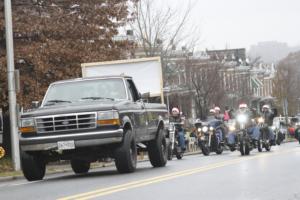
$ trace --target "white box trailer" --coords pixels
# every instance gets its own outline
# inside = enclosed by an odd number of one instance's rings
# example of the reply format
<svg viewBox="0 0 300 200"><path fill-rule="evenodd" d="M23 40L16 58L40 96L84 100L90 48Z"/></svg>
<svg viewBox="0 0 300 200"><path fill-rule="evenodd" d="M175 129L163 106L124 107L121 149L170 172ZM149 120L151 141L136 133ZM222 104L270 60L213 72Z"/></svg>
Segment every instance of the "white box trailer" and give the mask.
<svg viewBox="0 0 300 200"><path fill-rule="evenodd" d="M112 75L124 75L131 76L135 83L138 90L142 93L150 93L150 97L160 97L162 104L163 102L163 87L162 70L160 57L152 57L148 58L134 59L124 60L108 61L104 62L86 63L81 64L82 70L82 77L90 77Z"/></svg>

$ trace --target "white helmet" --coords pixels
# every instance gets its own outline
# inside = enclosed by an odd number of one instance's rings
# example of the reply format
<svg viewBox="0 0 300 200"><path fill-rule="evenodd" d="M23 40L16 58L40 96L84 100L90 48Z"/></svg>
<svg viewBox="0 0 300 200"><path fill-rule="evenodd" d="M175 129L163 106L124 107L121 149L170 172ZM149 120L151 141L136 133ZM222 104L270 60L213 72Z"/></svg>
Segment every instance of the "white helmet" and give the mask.
<svg viewBox="0 0 300 200"><path fill-rule="evenodd" d="M173 110L171 111L173 115L179 115L180 113L178 108L175 107L171 109Z"/></svg>
<svg viewBox="0 0 300 200"><path fill-rule="evenodd" d="M220 112L220 107L217 106L214 108L215 112Z"/></svg>
<svg viewBox="0 0 300 200"><path fill-rule="evenodd" d="M210 109L209 112L211 113L215 113L215 109Z"/></svg>
<svg viewBox="0 0 300 200"><path fill-rule="evenodd" d="M248 108L247 104L243 103L239 105L239 109Z"/></svg>
<svg viewBox="0 0 300 200"><path fill-rule="evenodd" d="M269 110L270 108L270 106L266 104L267 105L263 105L262 110L265 110L263 109Z"/></svg>

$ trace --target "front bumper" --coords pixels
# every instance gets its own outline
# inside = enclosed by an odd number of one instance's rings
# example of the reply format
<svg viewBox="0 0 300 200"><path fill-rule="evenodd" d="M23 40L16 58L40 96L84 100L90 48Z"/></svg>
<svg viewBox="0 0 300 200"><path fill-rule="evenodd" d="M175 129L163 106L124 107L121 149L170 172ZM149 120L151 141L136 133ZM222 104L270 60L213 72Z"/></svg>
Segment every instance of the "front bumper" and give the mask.
<svg viewBox="0 0 300 200"><path fill-rule="evenodd" d="M123 137L123 129L116 129L118 130L102 131L87 132L72 134L64 134L47 136L25 137L20 136L19 138L21 150L26 151L33 151L54 150L58 150L58 146L57 142L73 140L75 144L75 148L82 147L89 147L121 142Z"/></svg>

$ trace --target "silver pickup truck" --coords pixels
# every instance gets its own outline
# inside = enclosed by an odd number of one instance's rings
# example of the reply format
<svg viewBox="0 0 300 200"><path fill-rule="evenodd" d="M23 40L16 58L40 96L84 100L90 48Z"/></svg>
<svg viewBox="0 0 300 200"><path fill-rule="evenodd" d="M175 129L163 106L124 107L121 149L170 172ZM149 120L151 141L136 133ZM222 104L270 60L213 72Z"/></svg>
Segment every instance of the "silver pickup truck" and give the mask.
<svg viewBox="0 0 300 200"><path fill-rule="evenodd" d="M30 181L43 179L45 172L45 167L48 162L60 160L70 160L72 169L76 173L87 173L90 167L90 163L109 157L114 159L118 171L122 173L132 172L136 169L137 157L137 143L141 144L147 150L151 164L155 167L165 166L167 159L167 144L165 136L165 129L167 128L168 116L166 105L162 104L146 103L142 100L142 96L137 90L135 85L131 77L123 76L108 76L104 77L84 78L55 82L50 85L40 106L33 110L22 114L20 121L20 135L21 159L22 169L25 177Z"/></svg>

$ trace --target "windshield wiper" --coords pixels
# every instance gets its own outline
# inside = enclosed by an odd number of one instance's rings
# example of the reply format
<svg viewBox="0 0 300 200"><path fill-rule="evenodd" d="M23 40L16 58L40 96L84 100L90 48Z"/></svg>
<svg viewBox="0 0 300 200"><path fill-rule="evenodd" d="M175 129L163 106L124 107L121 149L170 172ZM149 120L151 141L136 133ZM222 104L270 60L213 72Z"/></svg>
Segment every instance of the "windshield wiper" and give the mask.
<svg viewBox="0 0 300 200"><path fill-rule="evenodd" d="M71 103L71 101L64 100L54 99L55 100L51 100L47 101L45 105L54 105L56 103Z"/></svg>
<svg viewBox="0 0 300 200"><path fill-rule="evenodd" d="M93 100L106 99L114 101L114 98L102 97L84 97L80 99L83 99L81 100L89 99Z"/></svg>

